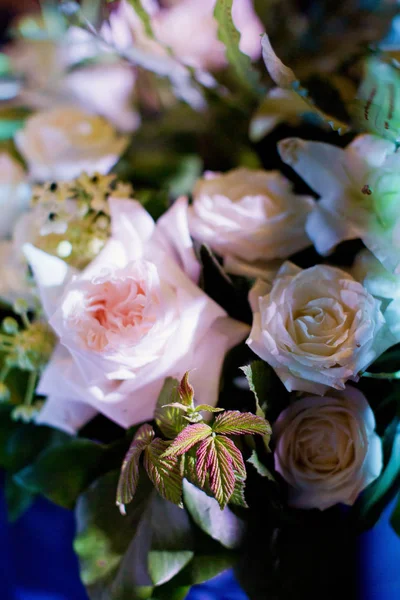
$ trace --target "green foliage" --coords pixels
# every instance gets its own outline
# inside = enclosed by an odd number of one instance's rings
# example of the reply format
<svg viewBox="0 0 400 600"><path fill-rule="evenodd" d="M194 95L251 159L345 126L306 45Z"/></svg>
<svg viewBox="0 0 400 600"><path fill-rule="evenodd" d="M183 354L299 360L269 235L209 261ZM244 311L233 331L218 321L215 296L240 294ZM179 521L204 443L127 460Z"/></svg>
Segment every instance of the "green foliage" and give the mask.
<svg viewBox="0 0 400 600"><path fill-rule="evenodd" d="M215 499L210 497L203 491L185 479L183 483L183 493L185 506L189 512L194 521L205 533L228 549L234 549L238 547L244 532L244 524L227 506L221 511L218 503Z"/></svg>
<svg viewBox="0 0 400 600"><path fill-rule="evenodd" d="M233 23L232 14L232 10L233 0L217 0L214 12L214 16L218 24L218 39L224 44L226 52L226 56L236 75L243 89L255 96L262 95L265 90L261 85L259 73L253 67L250 58L240 50L240 34Z"/></svg>
<svg viewBox="0 0 400 600"><path fill-rule="evenodd" d="M257 472L257 473L263 477L265 477L272 481L276 481L274 477L269 470L260 460L256 451L257 450L253 450L250 457L248 458L247 462L253 465Z"/></svg>
<svg viewBox="0 0 400 600"><path fill-rule="evenodd" d="M140 458L144 452L144 467L155 488L162 497L182 507L182 479L186 478L215 498L223 510L229 501L243 507L247 506L244 495L244 484L246 477L246 470L241 452L228 435L269 435L271 431L270 425L263 417L237 411L226 411L206 405L195 406L194 399L195 393L189 382L189 374L185 373L180 383L172 378L167 379L160 394L155 414L156 423L163 434L172 441L154 438L154 429L149 425L145 424L138 430L124 459L117 489L116 503L124 513L125 507L134 497L139 480ZM203 421L200 411L221 412L211 426Z"/></svg>

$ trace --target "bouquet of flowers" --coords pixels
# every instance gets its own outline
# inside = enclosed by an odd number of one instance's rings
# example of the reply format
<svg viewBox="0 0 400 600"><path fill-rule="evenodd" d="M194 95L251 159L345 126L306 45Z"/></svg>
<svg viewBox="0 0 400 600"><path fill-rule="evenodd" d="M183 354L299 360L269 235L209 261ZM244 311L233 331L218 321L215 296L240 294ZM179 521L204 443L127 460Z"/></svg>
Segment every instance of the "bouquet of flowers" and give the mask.
<svg viewBox="0 0 400 600"><path fill-rule="evenodd" d="M350 550L357 533L372 526L400 488L400 157L400 76L395 23L398 7L386 0L367 10L364 2L262 2L247 0L125 0L117 1L44 1L40 13L18 16L0 54L0 201L1 205L0 466L6 470L5 488L10 520L18 519L39 494L75 512L77 527L74 548L79 558L82 579L92 600L184 600L192 587L231 567L250 599L323 597L322 585L341 591L348 575ZM400 536L400 499L391 516L391 525Z"/></svg>

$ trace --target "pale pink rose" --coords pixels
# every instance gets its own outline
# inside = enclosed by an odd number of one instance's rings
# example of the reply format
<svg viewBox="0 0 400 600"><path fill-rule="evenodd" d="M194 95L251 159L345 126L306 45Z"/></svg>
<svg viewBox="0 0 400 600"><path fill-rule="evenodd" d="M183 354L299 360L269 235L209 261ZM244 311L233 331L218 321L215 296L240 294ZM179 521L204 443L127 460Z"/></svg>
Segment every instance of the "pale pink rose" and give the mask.
<svg viewBox="0 0 400 600"><path fill-rule="evenodd" d="M310 241L305 232L305 225L307 217L314 205L314 200L308 196L298 196L293 193L291 183L278 172L237 168L223 174L208 172L196 184L193 190L193 202L189 209L189 225L192 236L201 243L206 243L218 254L224 258L224 265L231 270L238 271L238 265L242 263L242 272L252 274L255 267L264 271L268 270L270 261L277 259L284 259L310 245Z"/></svg>
<svg viewBox="0 0 400 600"><path fill-rule="evenodd" d="M275 467L289 485L289 504L295 507L306 509L316 508L324 510L338 503L353 505L362 490L379 476L383 465L381 440L375 432L375 422L374 415L362 393L352 386L348 386L341 392L330 391L328 396L321 397L309 396L295 401L281 413L273 428L276 446L274 454Z"/></svg>
<svg viewBox="0 0 400 600"><path fill-rule="evenodd" d="M28 164L29 172L31 178L38 181L55 180L69 180L75 178L85 171L90 175L96 172L103 174L107 173L116 163L128 144L128 138L117 134L111 125L103 118L84 111L72 106L59 106L49 110L39 112L28 118L23 128L16 133L15 140L18 149Z"/></svg>
<svg viewBox="0 0 400 600"><path fill-rule="evenodd" d="M192 281L194 255L193 248L185 245L179 250L180 237L167 246L165 231L169 220L171 230L177 231L176 220L180 211L173 208L163 216L163 231L158 228L139 202L114 198L109 201L112 223L112 236L100 255L80 274L72 270L62 261L31 246L25 248L40 291L44 309L61 341L42 377L37 391L48 398L39 420L72 431L87 421L86 411L80 418L80 407L87 404L124 427L152 418L157 397L167 376L181 377L185 371L192 369L191 378L198 401L215 405L218 397L220 373L225 353L247 335L249 327L233 320ZM180 226L185 240L189 235L181 221ZM189 264L189 276L181 268Z"/></svg>
<svg viewBox="0 0 400 600"><path fill-rule="evenodd" d="M330 266L319 265L303 270L287 261L279 271L272 285L258 280L249 295L253 311L253 327L247 343L255 353L272 366L288 390L299 390L322 395L330 388L344 389L347 379L357 380L359 373L366 369L374 360L396 341L390 332L380 309L380 302L372 297L363 286L344 271Z"/></svg>
<svg viewBox="0 0 400 600"><path fill-rule="evenodd" d="M166 46L170 47L177 58L189 66L203 70L217 70L227 65L224 45L218 40L217 23L213 16L216 0L180 0L160 9L155 2L146 2L146 9L150 13L153 30L160 44L149 39L145 34L140 20L129 2L122 0L117 10L111 15L109 27L103 28L107 41L112 41L119 49L127 49L132 43L156 55L163 54ZM256 14L251 0L233 0L232 16L235 26L241 34L240 49L253 59L257 59L261 53L260 36L264 29Z"/></svg>

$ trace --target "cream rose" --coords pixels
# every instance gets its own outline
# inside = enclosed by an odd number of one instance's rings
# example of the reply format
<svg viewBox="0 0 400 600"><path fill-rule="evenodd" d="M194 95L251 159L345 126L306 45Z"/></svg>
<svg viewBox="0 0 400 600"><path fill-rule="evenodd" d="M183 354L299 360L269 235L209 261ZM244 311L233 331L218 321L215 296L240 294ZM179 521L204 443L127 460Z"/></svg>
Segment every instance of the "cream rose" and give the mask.
<svg viewBox="0 0 400 600"><path fill-rule="evenodd" d="M19 215L27 209L29 205L30 195L30 186L28 185L25 172L21 165L7 152L0 152L0 208L1 212L0 229L0 238L10 237L14 225Z"/></svg>
<svg viewBox="0 0 400 600"><path fill-rule="evenodd" d="M213 404L217 402L221 369L225 353L248 335L248 326L233 320L192 281L197 276L193 269L195 257L192 247L185 245L190 236L182 221L180 206L174 207L161 218L161 230L137 201L113 198L109 200L112 230L111 238L97 258L82 273L77 273L58 258L28 245L25 250L38 284L45 313L61 341L39 383L38 392L48 397L38 421L73 432L88 419L88 405L124 427L152 418L157 398L166 376L181 377L186 370L194 369L191 378L199 402ZM176 237L175 242L166 236L166 229L184 234Z"/></svg>
<svg viewBox="0 0 400 600"><path fill-rule="evenodd" d="M127 146L128 138L118 135L111 125L103 118L83 111L72 106L60 106L53 109L37 113L27 119L24 128L18 131L15 137L17 147L28 164L30 176L35 180L67 180L75 178L84 171L91 175L97 172L104 174L108 172L117 161Z"/></svg>
<svg viewBox="0 0 400 600"><path fill-rule="evenodd" d="M338 503L352 505L361 491L370 483L379 476L383 466L381 440L375 432L375 421L373 413L362 393L352 386L347 386L343 392L331 392L323 398L311 396L297 400L281 413L273 428L273 433L276 445L274 455L276 469L290 486L289 501L292 506L299 508L316 508L324 510Z"/></svg>
<svg viewBox="0 0 400 600"><path fill-rule="evenodd" d="M259 266L275 259L283 259L311 244L305 232L305 225L307 217L314 205L314 200L307 196L296 196L292 191L290 182L277 171L252 170L245 168L238 168L223 174L207 172L196 184L193 191L193 203L189 208L189 225L192 236L200 242L208 244L213 250L224 258L227 268L243 263L249 267L255 263Z"/></svg>
<svg viewBox="0 0 400 600"><path fill-rule="evenodd" d="M389 330L380 309L380 303L358 282L347 273L337 268L321 265L302 270L290 262L286 262L279 271L271 287L260 279L249 294L253 312L253 327L247 343L255 353L271 365L289 391L299 390L322 395L330 388L343 389L347 379L357 380L359 373L367 368L379 355L396 342Z"/></svg>

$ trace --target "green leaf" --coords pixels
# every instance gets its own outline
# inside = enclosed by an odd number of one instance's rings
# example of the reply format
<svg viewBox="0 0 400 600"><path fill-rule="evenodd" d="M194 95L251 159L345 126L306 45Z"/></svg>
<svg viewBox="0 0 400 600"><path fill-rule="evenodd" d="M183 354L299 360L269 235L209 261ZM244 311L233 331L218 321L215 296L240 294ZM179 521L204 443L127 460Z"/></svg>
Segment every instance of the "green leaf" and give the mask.
<svg viewBox="0 0 400 600"><path fill-rule="evenodd" d="M219 436L207 438L201 442L197 450L196 457L196 472L202 488L207 478L212 493L222 509L225 507L233 493L235 486L235 475L231 453L229 452L223 439Z"/></svg>
<svg viewBox="0 0 400 600"><path fill-rule="evenodd" d="M244 508L249 508L245 498L245 481L243 478L236 476L235 483L235 487L231 497L229 501L229 504L240 506Z"/></svg>
<svg viewBox="0 0 400 600"><path fill-rule="evenodd" d="M357 519L363 527L370 527L375 524L388 501L399 488L400 484L400 424L398 424L395 436L393 442L391 454L388 462L380 476L367 487L354 505L353 510L357 516Z"/></svg>
<svg viewBox="0 0 400 600"><path fill-rule="evenodd" d="M117 488L116 501L117 506L119 506L121 511L124 512L124 506L130 502L133 498L137 488L139 476L139 463L140 457L143 451L152 441L154 437L154 429L149 425L144 423L139 429L134 437L129 449L123 461Z"/></svg>
<svg viewBox="0 0 400 600"><path fill-rule="evenodd" d="M247 460L247 462L253 465L257 472L257 473L263 477L265 477L272 481L276 481L274 477L269 470L260 460L256 451L257 450L253 450L251 455Z"/></svg>
<svg viewBox="0 0 400 600"><path fill-rule="evenodd" d="M178 390L181 401L185 406L189 407L193 407L194 397L194 390L189 381L189 372L186 372L183 377L179 385Z"/></svg>
<svg viewBox="0 0 400 600"><path fill-rule="evenodd" d="M150 15L144 7L141 0L128 0L131 5L134 9L135 12L140 19L143 25L145 34L151 39L155 40L154 32L153 32L151 20Z"/></svg>
<svg viewBox="0 0 400 600"><path fill-rule="evenodd" d="M234 549L239 546L245 529L244 523L227 507L221 510L216 500L208 496L201 490L186 480L183 480L183 491L184 503L195 523L206 533L212 538L222 544L225 548Z"/></svg>
<svg viewBox="0 0 400 600"><path fill-rule="evenodd" d="M177 505L182 506L182 476L180 470L180 466L178 457L174 456L168 458L162 457L170 443L157 438L151 444L146 447L144 455L144 466L150 479L158 492L162 497Z"/></svg>
<svg viewBox="0 0 400 600"><path fill-rule="evenodd" d="M246 477L246 470L243 459L242 454L235 444L232 440L224 436L217 436L218 443L223 445L223 446L229 454L232 460L232 465L234 469L238 476L244 480Z"/></svg>
<svg viewBox="0 0 400 600"><path fill-rule="evenodd" d="M196 182L202 175L203 167L203 163L201 159L198 155L184 155L177 166L176 172L171 177L167 179L166 184L170 195L174 198L176 198L182 195L187 195L191 193Z"/></svg>
<svg viewBox="0 0 400 600"><path fill-rule="evenodd" d="M19 471L14 476L15 482L33 493L42 494L57 504L66 508L72 508L79 494L101 473L106 452L106 447L88 440L80 439L74 439L70 442L43 451L38 457L35 463L30 465Z"/></svg>
<svg viewBox="0 0 400 600"><path fill-rule="evenodd" d="M324 122L330 125L332 129L341 135L349 131L349 127L346 123L323 111L316 106L314 100L310 98L308 90L302 87L296 76L292 70L281 62L275 53L271 45L268 35L264 33L261 39L262 50L262 54L265 65L273 81L281 88L291 90L297 93L301 98L309 107L309 112L314 114Z"/></svg>
<svg viewBox="0 0 400 600"><path fill-rule="evenodd" d="M135 502L128 506L126 517L122 516L115 506L115 491L119 477L119 470L115 470L96 480L80 497L77 503L75 513L77 525L77 531L74 543L74 548L80 560L81 577L84 583L91 586L100 580L103 595L107 593L115 577L116 571L138 528L149 501L152 487L146 476L141 478L135 498ZM110 594L110 599L117 598Z"/></svg>
<svg viewBox="0 0 400 600"><path fill-rule="evenodd" d="M168 208L169 204L168 197L168 193L164 190L142 190L137 194L137 198L151 216L156 220L164 214Z"/></svg>
<svg viewBox="0 0 400 600"><path fill-rule="evenodd" d="M197 406L196 406L195 410L196 412L205 411L212 413L216 413L224 411L225 409L211 406L206 404L202 404Z"/></svg>
<svg viewBox="0 0 400 600"><path fill-rule="evenodd" d="M271 386L271 369L268 364L261 360L257 360L248 365L241 367L241 369L244 373L248 382L250 390L253 392L256 400L256 415L263 417L265 417L265 412L267 407L268 397Z"/></svg>
<svg viewBox="0 0 400 600"><path fill-rule="evenodd" d="M190 561L194 555L193 551L184 550L180 551L159 551L153 550L149 552L148 563L149 573L154 585L161 585L171 579L185 567Z"/></svg>
<svg viewBox="0 0 400 600"><path fill-rule="evenodd" d="M257 96L262 95L265 91L264 87L260 85L260 77L258 72L254 69L250 58L240 50L240 34L233 23L232 14L232 10L233 0L217 0L215 5L214 16L218 24L218 39L224 44L226 51L226 56L236 75L243 88L253 95Z"/></svg>
<svg viewBox="0 0 400 600"><path fill-rule="evenodd" d="M155 422L165 437L169 439L173 439L185 428L187 424L183 417L182 410L174 406L180 398L178 389L179 385L179 381L171 377L166 378L158 399L154 415Z"/></svg>
<svg viewBox="0 0 400 600"><path fill-rule="evenodd" d="M185 453L197 443L207 438L211 435L212 431L211 427L204 423L198 423L186 426L184 430L180 433L170 445L164 455L166 457L175 455L178 456Z"/></svg>
<svg viewBox="0 0 400 600"><path fill-rule="evenodd" d="M246 414L239 411L227 411L222 414L217 416L214 422L212 429L214 433L229 435L244 435L249 434L270 435L272 432L270 424L264 418L248 412Z"/></svg>
<svg viewBox="0 0 400 600"><path fill-rule="evenodd" d="M7 512L9 521L12 522L16 521L32 504L36 497L36 495L28 491L15 483L10 473L7 472L5 484L5 496L7 507Z"/></svg>

